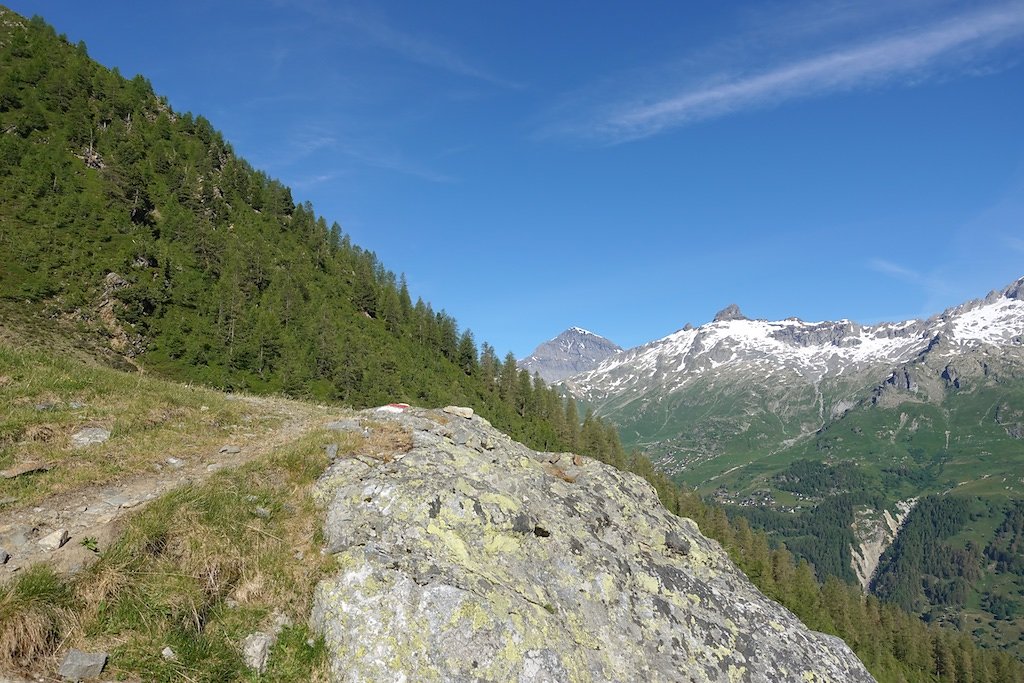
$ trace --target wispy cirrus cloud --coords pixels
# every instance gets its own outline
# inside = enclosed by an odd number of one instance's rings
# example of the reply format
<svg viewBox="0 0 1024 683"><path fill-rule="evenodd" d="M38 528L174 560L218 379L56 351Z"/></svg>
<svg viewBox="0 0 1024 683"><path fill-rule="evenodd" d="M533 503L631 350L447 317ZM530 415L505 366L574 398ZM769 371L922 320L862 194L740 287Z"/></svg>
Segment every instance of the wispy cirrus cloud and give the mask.
<svg viewBox="0 0 1024 683"><path fill-rule="evenodd" d="M585 102L575 116L547 131L604 140L615 143L648 137L666 130L742 111L780 104L786 101L885 85L901 79L913 81L926 80L975 65L978 59L1024 37L1024 3L1015 2L950 16L900 32L866 37L857 42L822 50L808 56L776 63L755 71L742 67L739 74L723 72L705 75L694 83L693 68L666 78L639 95L618 95L595 102Z"/></svg>
<svg viewBox="0 0 1024 683"><path fill-rule="evenodd" d="M394 150L381 145L376 148L361 147L350 145L342 145L339 151L347 157L360 164L370 167L406 175L434 183L450 183L457 182L455 178L417 162Z"/></svg>
<svg viewBox="0 0 1024 683"><path fill-rule="evenodd" d="M355 167L373 168L405 175L434 183L453 183L458 179L411 158L394 144L364 133L345 132L334 126L322 124L307 124L287 135L286 142L279 151L257 159L259 165L285 175L298 174L290 181L297 187L301 189L329 182L340 175L346 175Z"/></svg>
<svg viewBox="0 0 1024 683"><path fill-rule="evenodd" d="M399 55L415 63L507 88L521 89L521 84L500 77L484 67L474 63L454 49L433 38L401 30L378 14L321 0L274 0L279 4L296 8L326 24L358 34L366 42L379 48Z"/></svg>
<svg viewBox="0 0 1024 683"><path fill-rule="evenodd" d="M914 286L924 293L931 305L937 302L948 302L951 296L959 291L955 284L935 273L929 273L909 268L882 258L873 258L868 261L867 267L872 270Z"/></svg>
<svg viewBox="0 0 1024 683"><path fill-rule="evenodd" d="M879 258L873 258L868 263L868 267L875 271L913 283L920 283L925 281L926 279L923 275L916 271L899 265L890 261Z"/></svg>

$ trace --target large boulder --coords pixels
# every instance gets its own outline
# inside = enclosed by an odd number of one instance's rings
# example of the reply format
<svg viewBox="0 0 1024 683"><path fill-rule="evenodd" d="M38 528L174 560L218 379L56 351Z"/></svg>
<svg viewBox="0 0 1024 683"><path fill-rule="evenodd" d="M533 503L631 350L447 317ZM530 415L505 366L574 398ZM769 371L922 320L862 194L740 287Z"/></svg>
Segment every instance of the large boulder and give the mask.
<svg viewBox="0 0 1024 683"><path fill-rule="evenodd" d="M646 481L589 459L534 452L506 437L477 416L459 424L458 434L470 429L477 438L452 440L453 429L439 413L412 409L390 418L413 432L413 450L387 459L354 456L337 460L321 479L320 493L327 502L328 551L336 555L338 570L316 589L312 622L326 637L335 681L873 681L847 646L838 639L808 630L794 615L761 594L730 561L718 544L702 536L693 522L668 513Z"/></svg>

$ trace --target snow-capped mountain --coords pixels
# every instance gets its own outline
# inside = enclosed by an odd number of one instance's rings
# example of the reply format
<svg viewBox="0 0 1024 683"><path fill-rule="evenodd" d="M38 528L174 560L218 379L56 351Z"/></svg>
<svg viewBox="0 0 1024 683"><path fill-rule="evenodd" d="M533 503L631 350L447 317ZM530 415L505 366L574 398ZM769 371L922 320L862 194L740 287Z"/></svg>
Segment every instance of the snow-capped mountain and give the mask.
<svg viewBox="0 0 1024 683"><path fill-rule="evenodd" d="M519 366L527 370L532 374L537 373L548 383L557 382L567 377L590 369L609 357L622 351L621 347L601 336L579 327L572 327L554 338L539 345L530 356L519 362Z"/></svg>
<svg viewBox="0 0 1024 683"><path fill-rule="evenodd" d="M728 453L776 450L814 433L864 400L889 405L905 400L940 402L949 387L960 388L968 376L996 374L1007 362L1014 373L1024 362L1024 281L1023 277L1005 289L948 310L929 319L869 325L849 321L823 322L749 320L733 305L721 312L712 323L678 331L659 340L611 356L592 369L567 379L569 391L621 426L625 442L646 447L662 457L668 467L691 465Z"/></svg>
<svg viewBox="0 0 1024 683"><path fill-rule="evenodd" d="M895 365L908 362L936 343L944 341L943 350L951 355L959 350L984 346L1022 346L1024 340L1024 277L1002 292L990 294L986 299L969 302L924 321L914 320L870 326L844 320L833 322L807 322L796 319L773 321L746 319L734 304L717 315L715 321L697 328L683 329L663 338L618 354L568 382L577 397L599 402L613 395L644 390L655 385L670 393L706 374L749 366L767 374L794 373L812 382L879 365Z"/></svg>

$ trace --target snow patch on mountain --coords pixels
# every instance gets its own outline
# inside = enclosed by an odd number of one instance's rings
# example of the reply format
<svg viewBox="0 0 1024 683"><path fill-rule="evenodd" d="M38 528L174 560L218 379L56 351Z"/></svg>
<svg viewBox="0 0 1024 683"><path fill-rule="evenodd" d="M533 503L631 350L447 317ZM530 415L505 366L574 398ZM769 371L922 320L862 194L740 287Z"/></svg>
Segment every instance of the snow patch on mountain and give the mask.
<svg viewBox="0 0 1024 683"><path fill-rule="evenodd" d="M700 376L734 370L767 378L778 375L780 383L797 375L812 385L839 375L906 363L928 350L948 356L979 346L1018 346L1024 344L1024 301L1017 298L1023 278L999 293L994 293L985 299L968 302L925 321L914 320L865 326L849 320L808 322L793 318L777 321L744 319L735 305L716 316L715 321L696 328L684 329L642 346L609 356L595 367L569 379L567 383L576 396L599 401L618 394L645 392L655 388L660 392L673 393Z"/></svg>

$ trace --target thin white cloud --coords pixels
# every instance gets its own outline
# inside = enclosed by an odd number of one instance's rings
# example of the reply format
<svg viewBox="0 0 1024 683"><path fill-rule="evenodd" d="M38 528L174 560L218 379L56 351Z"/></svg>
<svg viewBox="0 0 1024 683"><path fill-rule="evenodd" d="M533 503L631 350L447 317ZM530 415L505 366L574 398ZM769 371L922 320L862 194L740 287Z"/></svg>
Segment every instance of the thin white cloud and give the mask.
<svg viewBox="0 0 1024 683"><path fill-rule="evenodd" d="M410 158L392 144L365 135L345 134L323 125L308 125L288 135L287 145L275 156L258 160L260 167L275 169L280 173L287 174L299 166L304 174L292 183L301 188L329 181L340 173L336 170L318 173L312 171L328 157L333 168L342 159L347 159L355 165L389 171L436 183L451 183L457 181L453 177L428 167Z"/></svg>
<svg viewBox="0 0 1024 683"><path fill-rule="evenodd" d="M1024 3L1016 2L976 12L950 17L915 30L875 38L768 68L757 73L731 77L719 73L697 85L680 86L678 82L665 84L645 98L613 101L592 108L582 121L562 128L567 132L619 142L647 137L669 129L745 110L778 104L790 100L875 86L903 78L919 82L935 76L944 67L966 64L1024 35Z"/></svg>
<svg viewBox="0 0 1024 683"><path fill-rule="evenodd" d="M874 258L868 262L868 266L873 270L896 278L915 283L920 283L925 280L924 276L913 270L899 265L887 260L878 258Z"/></svg>
<svg viewBox="0 0 1024 683"><path fill-rule="evenodd" d="M379 15L357 10L351 7L339 7L335 4L318 0L276 0L277 4L296 8L327 24L353 30L369 43L419 64L507 88L522 88L520 84L501 78L482 67L474 64L454 50L433 39L400 30L384 20Z"/></svg>
<svg viewBox="0 0 1024 683"><path fill-rule="evenodd" d="M868 268L875 271L907 283L921 290L926 296L930 307L944 304L957 290L954 284L937 273L927 273L912 269L882 258L874 258L869 260L867 264Z"/></svg>
<svg viewBox="0 0 1024 683"><path fill-rule="evenodd" d="M363 165L410 176L434 183L452 183L457 181L453 177L424 166L403 156L398 152L381 149L358 148L350 146L342 149L342 153Z"/></svg>
<svg viewBox="0 0 1024 683"><path fill-rule="evenodd" d="M304 190L333 180L340 175L336 172L329 172L311 176L292 179L288 184L294 189Z"/></svg>

